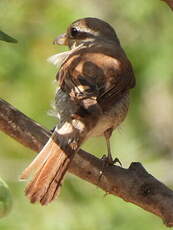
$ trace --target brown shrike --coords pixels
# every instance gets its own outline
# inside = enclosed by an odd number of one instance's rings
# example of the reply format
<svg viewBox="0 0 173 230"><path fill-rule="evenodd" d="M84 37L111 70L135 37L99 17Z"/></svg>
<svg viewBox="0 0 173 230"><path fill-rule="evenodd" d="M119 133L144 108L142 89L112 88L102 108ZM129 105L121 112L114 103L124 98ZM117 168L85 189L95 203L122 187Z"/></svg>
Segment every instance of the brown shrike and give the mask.
<svg viewBox="0 0 173 230"><path fill-rule="evenodd" d="M66 33L59 36L54 42L56 44L69 46L69 51L52 56L49 60L56 65L61 65L57 74L57 80L59 83L59 87L56 93L55 104L59 121L51 137L41 151L27 168L22 172L21 179L26 179L34 173L33 177L26 189L26 194L32 203L39 202L44 206L56 198L59 192L64 177L74 156L78 151L83 142L93 136L105 136L108 149L107 162L111 164L113 161L111 153L109 140L113 130L118 127L127 115L129 103L129 90L135 86L135 78L131 64L122 48L114 30L108 23L96 18L83 18L72 23L68 28Z"/></svg>

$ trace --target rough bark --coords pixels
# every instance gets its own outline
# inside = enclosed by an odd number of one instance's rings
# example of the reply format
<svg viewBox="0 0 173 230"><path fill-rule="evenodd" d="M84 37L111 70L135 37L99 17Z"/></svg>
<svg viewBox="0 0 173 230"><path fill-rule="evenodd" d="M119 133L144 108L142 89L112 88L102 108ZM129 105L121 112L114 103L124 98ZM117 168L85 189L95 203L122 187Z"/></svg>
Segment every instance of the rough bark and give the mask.
<svg viewBox="0 0 173 230"><path fill-rule="evenodd" d="M88 153L82 150L76 155L69 169L69 172L101 188L107 193L121 197L125 201L133 203L150 212L162 218L165 224L170 227L173 226L173 191L160 182L145 170L141 164L137 162L131 164L128 169L117 166L111 166L104 168L104 172L100 178L100 174L103 168L103 161ZM16 139L17 141L35 151L39 152L50 136L50 132L6 102L0 98L0 130L4 132L8 135Z"/></svg>

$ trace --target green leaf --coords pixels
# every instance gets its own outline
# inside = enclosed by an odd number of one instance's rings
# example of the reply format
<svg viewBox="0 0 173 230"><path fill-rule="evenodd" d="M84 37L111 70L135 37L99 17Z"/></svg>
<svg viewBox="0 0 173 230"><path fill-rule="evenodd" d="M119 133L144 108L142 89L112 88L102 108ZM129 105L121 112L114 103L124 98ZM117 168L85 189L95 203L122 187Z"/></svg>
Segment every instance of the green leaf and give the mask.
<svg viewBox="0 0 173 230"><path fill-rule="evenodd" d="M12 207L12 199L11 192L10 192L8 187L6 183L0 178L0 218L1 218L7 215L10 211Z"/></svg>
<svg viewBox="0 0 173 230"><path fill-rule="evenodd" d="M2 31L0 29L0 40L13 43L17 43L17 40L8 35Z"/></svg>

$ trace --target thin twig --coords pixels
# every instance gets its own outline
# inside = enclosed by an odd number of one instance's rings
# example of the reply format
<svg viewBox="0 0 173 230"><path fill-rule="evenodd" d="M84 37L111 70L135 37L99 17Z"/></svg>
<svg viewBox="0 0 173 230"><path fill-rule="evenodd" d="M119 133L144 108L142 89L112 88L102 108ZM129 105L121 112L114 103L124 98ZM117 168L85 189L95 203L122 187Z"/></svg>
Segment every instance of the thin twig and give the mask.
<svg viewBox="0 0 173 230"><path fill-rule="evenodd" d="M125 201L133 203L150 212L162 218L165 224L170 227L173 226L173 191L168 188L148 173L140 163L132 163L128 169L117 166L111 166L104 169L104 174L102 175L101 180L98 180L101 171L103 167L103 161L82 150L76 155L69 169L70 172L79 177L99 187L108 193L121 197ZM19 142L35 151L39 152L50 136L50 132L42 127L2 99L0 99L0 130L4 132L8 135L14 138Z"/></svg>

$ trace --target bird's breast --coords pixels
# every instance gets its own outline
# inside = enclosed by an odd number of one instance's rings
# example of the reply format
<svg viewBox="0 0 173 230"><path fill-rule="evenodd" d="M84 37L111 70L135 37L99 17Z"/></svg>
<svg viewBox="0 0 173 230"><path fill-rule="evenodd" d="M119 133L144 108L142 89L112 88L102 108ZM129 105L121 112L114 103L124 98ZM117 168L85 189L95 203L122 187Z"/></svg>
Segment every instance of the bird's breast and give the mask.
<svg viewBox="0 0 173 230"><path fill-rule="evenodd" d="M123 122L126 117L128 111L129 103L129 96L127 92L121 99L121 100L113 105L109 111L103 113L103 114L98 121L95 127L88 133L87 138L94 136L102 136L107 129L111 128L115 129Z"/></svg>

